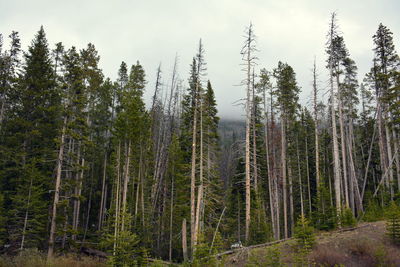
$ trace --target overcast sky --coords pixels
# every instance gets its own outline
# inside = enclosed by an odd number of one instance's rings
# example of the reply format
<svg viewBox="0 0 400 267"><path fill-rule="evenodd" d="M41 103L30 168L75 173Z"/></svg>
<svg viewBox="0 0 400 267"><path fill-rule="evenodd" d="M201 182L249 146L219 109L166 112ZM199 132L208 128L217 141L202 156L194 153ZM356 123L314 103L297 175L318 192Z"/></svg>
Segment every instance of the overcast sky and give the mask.
<svg viewBox="0 0 400 267"><path fill-rule="evenodd" d="M394 35L395 44L398 51L400 46L400 0L362 0L358 1L340 0L331 1L305 0L301 1L265 0L140 0L54 1L0 0L0 33L7 37L12 30L19 31L24 50L42 24L44 26L50 46L60 41L67 47L73 46L84 48L90 42L95 45L101 57L100 66L106 76L115 79L121 60L133 65L138 60L144 66L148 80L146 98L148 103L154 87L156 68L161 61L165 83L168 83L175 55L179 55L179 76L186 82L188 77L191 58L195 55L199 39L202 38L206 54L205 59L207 63L207 78L211 80L216 96L221 118L239 118L243 112L242 107L234 106L234 102L244 97L245 92L243 87L237 86L244 76L239 65L241 61L240 51L243 43L243 31L250 21L254 24L255 33L257 37L258 57L258 67L270 70L277 66L278 60L286 62L294 68L301 90L301 102L306 105L310 97L312 76L311 71L314 55L317 59L321 92L326 86L326 76L324 47L330 14L335 10L338 14L338 22L351 56L356 62L359 68L359 81L371 67L372 51L372 36L381 22L390 28Z"/></svg>

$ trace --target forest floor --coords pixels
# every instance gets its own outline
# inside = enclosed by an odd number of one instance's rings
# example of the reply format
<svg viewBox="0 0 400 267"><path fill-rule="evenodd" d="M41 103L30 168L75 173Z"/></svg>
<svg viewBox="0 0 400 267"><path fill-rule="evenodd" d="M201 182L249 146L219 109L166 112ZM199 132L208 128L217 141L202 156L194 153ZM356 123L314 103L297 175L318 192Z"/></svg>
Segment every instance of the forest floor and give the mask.
<svg viewBox="0 0 400 267"><path fill-rule="evenodd" d="M263 266L335 266L356 267L389 266L400 267L400 246L394 246L390 241L386 235L386 226L384 221L379 222L361 223L356 227L327 232L318 232L315 236L315 245L312 250L308 255L300 254L296 249L296 240L292 239L282 240L226 251L218 254L217 259L216 266L238 267ZM78 255L61 256L56 258L51 262L46 262L46 257L38 252L33 250L13 258L0 257L0 267L103 267L107 266L105 260ZM160 261L156 261L148 266L180 266Z"/></svg>
<svg viewBox="0 0 400 267"><path fill-rule="evenodd" d="M385 234L386 230L385 222L381 221L380 222L364 223L360 223L357 227L328 232L323 232L317 233L315 239L316 243L309 255L305 257L307 261L311 266L345 266L353 267L360 266L364 267L375 266L400 266L400 248L392 245ZM245 247L223 256L222 256L221 266L270 266L273 264L277 264L272 266L298 266L305 259L296 250L295 240L291 239L280 243L271 245L267 244L254 247Z"/></svg>

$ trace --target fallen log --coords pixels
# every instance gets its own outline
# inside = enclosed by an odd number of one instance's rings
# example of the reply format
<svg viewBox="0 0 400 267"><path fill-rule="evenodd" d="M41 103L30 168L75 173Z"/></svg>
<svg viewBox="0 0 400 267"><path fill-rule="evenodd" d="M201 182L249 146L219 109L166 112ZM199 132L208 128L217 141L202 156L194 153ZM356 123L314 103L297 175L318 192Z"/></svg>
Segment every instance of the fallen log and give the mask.
<svg viewBox="0 0 400 267"><path fill-rule="evenodd" d="M249 246L240 248L238 249L230 250L220 253L214 255L214 257L220 258L221 256L226 255L232 254L242 250L246 250L256 248L269 246L284 242L292 239L293 238L289 238L285 239L282 239L270 242L259 244Z"/></svg>

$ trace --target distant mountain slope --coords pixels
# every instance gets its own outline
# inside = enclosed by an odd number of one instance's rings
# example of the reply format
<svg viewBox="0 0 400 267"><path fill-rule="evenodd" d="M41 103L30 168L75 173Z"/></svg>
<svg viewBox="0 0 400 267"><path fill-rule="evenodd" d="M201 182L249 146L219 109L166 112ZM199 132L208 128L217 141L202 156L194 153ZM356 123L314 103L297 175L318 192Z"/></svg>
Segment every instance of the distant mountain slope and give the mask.
<svg viewBox="0 0 400 267"><path fill-rule="evenodd" d="M243 120L233 120L221 119L219 123L218 132L218 133L220 137L220 143L222 147L231 145L234 141L243 140L244 140L245 136L245 121Z"/></svg>

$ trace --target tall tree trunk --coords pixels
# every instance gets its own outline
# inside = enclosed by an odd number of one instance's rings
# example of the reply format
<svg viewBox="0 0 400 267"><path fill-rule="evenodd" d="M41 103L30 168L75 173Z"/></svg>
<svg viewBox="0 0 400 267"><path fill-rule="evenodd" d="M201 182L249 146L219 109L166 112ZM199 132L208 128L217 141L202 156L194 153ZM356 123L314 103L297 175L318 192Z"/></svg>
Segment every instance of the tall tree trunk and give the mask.
<svg viewBox="0 0 400 267"><path fill-rule="evenodd" d="M385 128L387 152L387 157L390 163L392 161L393 153L392 155L391 140L391 136L387 120L386 120L385 124ZM394 187L393 189L394 184L393 173L393 169L392 165L387 167L389 168L389 170L388 177L391 200L393 200L394 196Z"/></svg>
<svg viewBox="0 0 400 267"><path fill-rule="evenodd" d="M198 195L196 211L195 226L194 242L193 243L195 247L197 244L199 234L200 230L199 226L200 226L201 211L203 204L203 192L204 188L203 179L203 156L204 158L203 151L203 104L201 100L202 97L199 91L199 95L200 105L199 104L200 112L200 141L199 139L200 144L200 148L199 169L199 178L200 184L198 188Z"/></svg>
<svg viewBox="0 0 400 267"><path fill-rule="evenodd" d="M267 169L268 185L269 200L270 208L270 212L272 228L274 239L278 240L280 238L277 234L277 224L274 207L274 202L275 202L274 198L275 196L273 184L272 184L274 179L272 173L272 169L270 165L269 141L268 134L268 116L266 100L266 93L264 89L263 94L264 107L265 115L264 130L266 157L266 165Z"/></svg>
<svg viewBox="0 0 400 267"><path fill-rule="evenodd" d="M103 175L102 184L101 199L99 213L98 227L98 231L100 231L102 227L103 217L104 213L103 213L105 205L105 199L106 189L105 191L106 183L106 179L107 161L107 152L105 152L103 164Z"/></svg>
<svg viewBox="0 0 400 267"><path fill-rule="evenodd" d="M250 112L251 104L251 98L250 94L251 88L251 64L250 59L251 57L249 48L247 55L247 86L246 109L246 122L245 157L245 204L246 208L245 213L245 241L248 242L249 240L250 227L251 215L251 187L250 166L250 126L251 116Z"/></svg>
<svg viewBox="0 0 400 267"><path fill-rule="evenodd" d="M125 142L127 146L125 157L125 162L124 179L124 183L122 195L122 210L121 227L121 231L124 231L125 227L125 218L127 211L127 196L129 180L130 166L131 143L131 142L131 140Z"/></svg>
<svg viewBox="0 0 400 267"><path fill-rule="evenodd" d="M305 215L304 210L303 193L303 188L301 176L300 158L299 147L299 141L297 136L297 160L298 172L299 186L300 196L301 212L301 216L304 217Z"/></svg>
<svg viewBox="0 0 400 267"><path fill-rule="evenodd" d="M195 243L195 226L196 214L195 204L196 176L196 164L197 132L197 116L198 102L197 95L199 86L197 81L196 86L196 90L194 98L194 103L193 121L192 136L192 144L191 167L191 188L190 203L191 225L191 246L192 254L194 249Z"/></svg>
<svg viewBox="0 0 400 267"><path fill-rule="evenodd" d="M32 189L33 177L31 176L29 188L28 195L27 204L25 213L24 222L22 233L22 236L20 250L23 250L24 246L24 244L26 232L28 220L29 207L30 205L31 195Z"/></svg>
<svg viewBox="0 0 400 267"><path fill-rule="evenodd" d="M174 198L174 180L172 175L171 188L171 192L170 209L170 217L169 234L169 261L172 262L172 249L173 225L173 216Z"/></svg>
<svg viewBox="0 0 400 267"><path fill-rule="evenodd" d="M281 122L281 163L282 179L283 201L283 205L284 227L284 238L288 238L289 237L288 230L288 226L287 205L287 171L286 150L286 124L285 119L286 118L282 117Z"/></svg>
<svg viewBox="0 0 400 267"><path fill-rule="evenodd" d="M398 192L400 192L400 164L399 153L399 149L398 138L396 133L394 129L392 129L393 140L394 146L395 163L396 165L396 174L397 180Z"/></svg>
<svg viewBox="0 0 400 267"><path fill-rule="evenodd" d="M271 117L270 134L270 138L272 142L271 145L271 156L270 160L271 168L272 173L271 174L273 185L274 201L275 199L274 205L276 214L276 231L277 239L280 239L281 234L280 233L280 200L278 188L279 189L277 176L275 171L276 163L276 155L275 150L276 146L274 144L277 142L274 142L275 135L274 134L275 127L273 103L273 89L271 86L270 91L270 109Z"/></svg>
<svg viewBox="0 0 400 267"><path fill-rule="evenodd" d="M88 200L87 213L85 226L84 233L82 240L81 247L81 249L84 244L86 239L86 238L89 225L90 214L91 210L92 201L93 185L93 179L94 172L93 163L92 163L90 185L89 198Z"/></svg>
<svg viewBox="0 0 400 267"><path fill-rule="evenodd" d="M115 257L117 242L117 237L119 232L120 218L120 171L121 151L121 143L119 140L117 150L116 171L116 181L115 202L115 211L114 232L114 239L113 250L113 254Z"/></svg>
<svg viewBox="0 0 400 267"><path fill-rule="evenodd" d="M188 261L188 257L187 242L187 238L186 224L186 220L184 217L182 224L182 246L184 262L186 262Z"/></svg>
<svg viewBox="0 0 400 267"><path fill-rule="evenodd" d="M307 185L308 193L309 211L309 216L311 219L312 215L312 202L311 193L310 176L309 163L308 146L308 141L307 134L306 132L305 145L306 168L307 178ZM318 188L317 189L318 191Z"/></svg>
<svg viewBox="0 0 400 267"><path fill-rule="evenodd" d="M76 233L78 229L79 223L80 209L81 199L80 201L81 196L83 179L84 176L85 160L84 156L82 156L80 166L80 170L77 174L76 176L76 180L77 184L75 188L75 198L73 216L73 229L75 232L72 236L72 240L76 239ZM78 160L79 162L80 154L80 145L79 143L78 154Z"/></svg>
<svg viewBox="0 0 400 267"><path fill-rule="evenodd" d="M318 110L317 101L318 103L317 96L317 81L316 66L315 59L314 57L313 77L313 92L314 96L313 100L314 106L314 111L315 131L314 130L315 138L315 160L316 176L316 180L317 194L319 194L320 183L320 179L319 154L319 138L318 129L319 125L318 120Z"/></svg>
<svg viewBox="0 0 400 267"><path fill-rule="evenodd" d="M258 180L257 153L256 132L256 111L255 90L255 84L254 86L255 78L254 69L253 67L252 82L252 100L253 98L252 105L252 131L253 159L253 171L254 187L257 198L258 196Z"/></svg>
<svg viewBox="0 0 400 267"><path fill-rule="evenodd" d="M54 197L53 204L51 222L49 240L48 254L47 257L50 258L53 256L55 236L56 232L56 224L57 206L59 201L60 193L61 178L63 161L64 152L65 138L67 123L67 118L65 115L64 119L62 129L60 144L57 161L56 175L56 179Z"/></svg>
<svg viewBox="0 0 400 267"><path fill-rule="evenodd" d="M342 100L342 95L340 85L339 74L337 74L336 77L336 81L338 88L338 94L339 94L337 98L338 102L339 117L340 137L341 151L342 157L343 183L344 187L343 188L345 199L345 203L346 207L349 207L349 191L348 187L349 183L348 181L347 166L346 140L345 136L344 119Z"/></svg>
<svg viewBox="0 0 400 267"><path fill-rule="evenodd" d="M288 174L289 192L289 199L290 217L290 236L292 236L294 232L294 225L295 227L294 218L294 210L293 191L293 177L291 164L290 160L289 160L287 168L288 168Z"/></svg>
<svg viewBox="0 0 400 267"><path fill-rule="evenodd" d="M355 167L355 161L353 158L353 151L352 149L354 145L354 137L353 124L352 119L349 124L348 143L348 149L349 161L351 176L352 193L356 207L358 212L363 212L362 198L360 193L358 181L356 174ZM354 207L353 209L353 214L356 214Z"/></svg>
<svg viewBox="0 0 400 267"><path fill-rule="evenodd" d="M334 167L334 181L336 213L340 227L341 202L341 175L339 151L338 142L337 128L335 107L336 99L335 94L333 77L334 77L333 55L331 55L331 59L329 61L329 69L330 73L329 77L331 100L331 110L332 130L333 148L332 153L333 151ZM336 14L333 12L331 19L329 36L329 40L330 46L329 48L332 52L334 49L334 40L336 28L335 22L335 18ZM338 90L339 88L339 84L337 84Z"/></svg>

